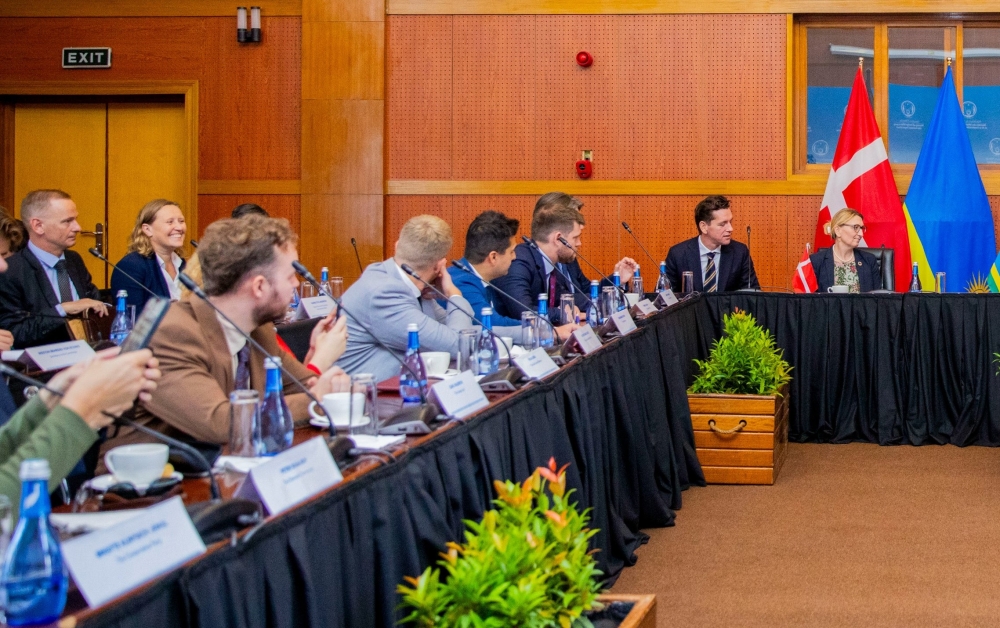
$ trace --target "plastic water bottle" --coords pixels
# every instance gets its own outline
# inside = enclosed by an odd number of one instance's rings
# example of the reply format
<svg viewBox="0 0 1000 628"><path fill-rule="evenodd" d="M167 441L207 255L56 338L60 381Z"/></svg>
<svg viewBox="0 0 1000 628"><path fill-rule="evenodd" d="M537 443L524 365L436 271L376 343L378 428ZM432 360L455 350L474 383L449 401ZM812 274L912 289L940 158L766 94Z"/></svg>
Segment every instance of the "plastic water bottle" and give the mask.
<svg viewBox="0 0 1000 628"><path fill-rule="evenodd" d="M643 280L640 274L640 269L637 264L631 283L632 287L632 292L638 294L640 301L643 297L644 293L643 288Z"/></svg>
<svg viewBox="0 0 1000 628"><path fill-rule="evenodd" d="M491 307L484 307L481 311L481 315L482 329L477 344L477 358L479 375L486 375L497 372L499 368L499 351L494 337L492 333L492 322L491 318L493 312Z"/></svg>
<svg viewBox="0 0 1000 628"><path fill-rule="evenodd" d="M922 289L920 279L919 280L918 264L914 263L912 266L912 273L911 282L909 288L909 292L921 292Z"/></svg>
<svg viewBox="0 0 1000 628"><path fill-rule="evenodd" d="M552 329L550 326L539 320L537 324L536 331L538 339L538 346L545 348L551 348L554 344L554 339ZM538 294L538 309L537 313L539 319L549 320L548 313L548 295L544 293Z"/></svg>
<svg viewBox="0 0 1000 628"><path fill-rule="evenodd" d="M329 274L328 267L321 267L321 272L320 287L324 295L328 295L332 294L329 279Z"/></svg>
<svg viewBox="0 0 1000 628"><path fill-rule="evenodd" d="M126 305L127 291L121 290L117 292L116 315L112 323L110 333L110 340L116 345L121 345L132 330L133 323L126 310Z"/></svg>
<svg viewBox="0 0 1000 628"><path fill-rule="evenodd" d="M621 277L619 272L615 271L612 277L613 284L615 288L614 293L614 305L615 311L620 311L626 308L621 292Z"/></svg>
<svg viewBox="0 0 1000 628"><path fill-rule="evenodd" d="M280 365L280 357L265 358L265 370L266 376L265 391L261 409L261 442L259 446L260 454L264 456L273 456L290 447L293 439L294 425L294 420L288 408L284 398Z"/></svg>
<svg viewBox="0 0 1000 628"><path fill-rule="evenodd" d="M286 321L294 320L300 303L300 298L299 289L292 290L292 297L286 316Z"/></svg>
<svg viewBox="0 0 1000 628"><path fill-rule="evenodd" d="M659 268L661 269L655 290L658 294L672 289L666 273L666 266L665 262L660 262Z"/></svg>
<svg viewBox="0 0 1000 628"><path fill-rule="evenodd" d="M599 300L599 281L592 279L590 287L590 305L587 314L587 322L590 326L595 328L604 322L604 321L598 306Z"/></svg>
<svg viewBox="0 0 1000 628"><path fill-rule="evenodd" d="M48 461L44 459L26 459L20 465L20 477L22 484L19 521L5 555L2 576L4 598L6 602L6 622L11 626L47 624L58 619L65 606L68 587L68 577L62 556L58 537L48 520L51 509L48 490L48 481L51 475Z"/></svg>
<svg viewBox="0 0 1000 628"><path fill-rule="evenodd" d="M408 344L405 356L403 361L409 369L401 367L400 376L400 395L405 403L422 403L422 391L426 388L427 382L426 370L420 354L418 324L409 324L407 328L408 336ZM415 378L414 374L420 378Z"/></svg>

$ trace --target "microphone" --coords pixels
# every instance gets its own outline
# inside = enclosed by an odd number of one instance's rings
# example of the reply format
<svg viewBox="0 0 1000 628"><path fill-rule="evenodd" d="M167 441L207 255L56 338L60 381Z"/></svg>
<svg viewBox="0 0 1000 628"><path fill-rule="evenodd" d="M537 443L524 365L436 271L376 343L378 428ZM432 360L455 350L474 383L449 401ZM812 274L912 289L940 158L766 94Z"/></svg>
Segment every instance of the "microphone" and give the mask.
<svg viewBox="0 0 1000 628"><path fill-rule="evenodd" d="M492 287L498 292L528 311L533 311L533 309L522 302L516 299L511 295L498 287L493 283L484 279L482 279L486 284ZM455 267L469 273L474 274L471 268L463 265L458 260L454 260L450 263ZM547 325L552 329L554 335L558 336L552 323L548 320L542 317L537 317L541 320L544 320Z"/></svg>
<svg viewBox="0 0 1000 628"><path fill-rule="evenodd" d="M753 287L753 280L755 276L755 271L752 264L752 256L750 252L751 238L751 226L748 224L746 228L748 255L750 267L748 274L748 286L739 290L742 291L759 291Z"/></svg>
<svg viewBox="0 0 1000 628"><path fill-rule="evenodd" d="M601 276L604 280L609 282L610 285L614 286L614 283L593 264L585 258L574 248L573 248L563 236L559 236L558 241L566 247L573 251L576 255L582 259ZM625 299L626 292L624 288L620 286L615 286L617 289L623 296Z"/></svg>
<svg viewBox="0 0 1000 628"><path fill-rule="evenodd" d="M883 270L885 259L885 253L886 247L884 242L880 248L881 253L878 260L878 270L880 281L880 289L871 291L877 293L887 293L892 292L885 288L885 278Z"/></svg>
<svg viewBox="0 0 1000 628"><path fill-rule="evenodd" d="M384 423L379 432L391 434L425 434L430 432L428 424L438 416L440 409L435 404L428 402L425 391L423 386L419 386L421 404L414 408L404 408ZM408 365L390 348L377 337L374 332L343 306L342 301L330 295L300 261L294 260L292 264L297 273L317 289L319 295L326 296L334 301L338 309L338 315L342 312L353 319L374 341L381 348L388 352L416 381L420 381L419 375Z"/></svg>
<svg viewBox="0 0 1000 628"><path fill-rule="evenodd" d="M194 239L192 239L188 242L196 249L197 249L199 245L198 241Z"/></svg>
<svg viewBox="0 0 1000 628"><path fill-rule="evenodd" d="M100 253L96 247L93 247L87 250L93 256L101 260L131 280L151 296L158 297L152 290L140 282L130 274L121 269L115 264L111 262L105 256Z"/></svg>
<svg viewBox="0 0 1000 628"><path fill-rule="evenodd" d="M357 262L359 267L359 270L362 274L364 271L363 266L360 259L359 253L357 248L356 239L351 236L350 241L355 253Z"/></svg>
<svg viewBox="0 0 1000 628"><path fill-rule="evenodd" d="M622 221L622 225L626 231L630 234L646 255L652 263L654 268L656 268L658 264L652 257L646 248L637 237L633 232L627 222Z"/></svg>
<svg viewBox="0 0 1000 628"><path fill-rule="evenodd" d="M565 279L570 286L574 286L572 279L561 269L558 264L555 264L553 269L557 272ZM541 252L537 244L527 236L522 235L522 239L528 246L537 251ZM585 295L582 290L574 292L574 296L579 295L586 301L589 307L596 307L592 300Z"/></svg>

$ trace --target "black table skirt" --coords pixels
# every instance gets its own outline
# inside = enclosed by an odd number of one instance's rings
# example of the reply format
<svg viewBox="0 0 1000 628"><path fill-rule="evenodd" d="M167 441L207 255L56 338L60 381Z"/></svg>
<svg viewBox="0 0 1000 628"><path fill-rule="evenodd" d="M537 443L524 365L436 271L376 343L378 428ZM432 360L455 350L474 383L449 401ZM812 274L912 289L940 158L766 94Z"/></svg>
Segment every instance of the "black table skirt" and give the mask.
<svg viewBox="0 0 1000 628"><path fill-rule="evenodd" d="M407 454L400 462L379 469L265 525L248 542L216 552L83 622L84 626L201 626L205 627L274 626L392 626L399 615L395 589L405 575L417 575L434 562L446 541L461 538L464 519L478 519L491 504L493 479L523 479L554 456L560 464L569 462L568 481L581 508L591 508L591 526L601 530L592 540L598 563L610 583L635 559L634 550L648 538L639 529L674 525L674 510L681 506L681 490L704 481L695 453L685 390L690 374L690 356L703 343L696 331L707 309L697 298L641 323L637 331L488 410Z"/></svg>

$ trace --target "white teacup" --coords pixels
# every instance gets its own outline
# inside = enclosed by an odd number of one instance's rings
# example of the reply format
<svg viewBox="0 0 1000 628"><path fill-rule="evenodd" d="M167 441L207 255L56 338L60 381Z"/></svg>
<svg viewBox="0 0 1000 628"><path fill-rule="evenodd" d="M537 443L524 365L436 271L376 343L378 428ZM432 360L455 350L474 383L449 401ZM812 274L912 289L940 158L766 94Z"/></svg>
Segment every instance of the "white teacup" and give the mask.
<svg viewBox="0 0 1000 628"><path fill-rule="evenodd" d="M105 454L104 461L107 468L119 482L129 482L137 486L149 484L162 476L169 456L169 447L165 444L150 443L120 446L112 449Z"/></svg>
<svg viewBox="0 0 1000 628"><path fill-rule="evenodd" d="M509 359L508 348L513 346L513 337L499 337L497 343L499 354L500 359Z"/></svg>
<svg viewBox="0 0 1000 628"><path fill-rule="evenodd" d="M830 286L827 290L828 293L849 293L849 286L836 285L834 286Z"/></svg>
<svg viewBox="0 0 1000 628"><path fill-rule="evenodd" d="M426 372L428 376L442 376L447 370L450 364L451 356L449 352L420 352L425 366Z"/></svg>
<svg viewBox="0 0 1000 628"><path fill-rule="evenodd" d="M626 293L625 297L630 308L635 306L640 299L641 295L637 293Z"/></svg>
<svg viewBox="0 0 1000 628"><path fill-rule="evenodd" d="M322 397L322 406L326 413L326 417L316 412L316 402L310 403L308 410L312 418L320 422L331 420L336 427L348 427L350 423L351 409L348 399L353 395L347 392L328 393ZM351 402L355 414L359 416L364 412L365 398L364 393L354 393ZM362 417L362 423L367 422Z"/></svg>

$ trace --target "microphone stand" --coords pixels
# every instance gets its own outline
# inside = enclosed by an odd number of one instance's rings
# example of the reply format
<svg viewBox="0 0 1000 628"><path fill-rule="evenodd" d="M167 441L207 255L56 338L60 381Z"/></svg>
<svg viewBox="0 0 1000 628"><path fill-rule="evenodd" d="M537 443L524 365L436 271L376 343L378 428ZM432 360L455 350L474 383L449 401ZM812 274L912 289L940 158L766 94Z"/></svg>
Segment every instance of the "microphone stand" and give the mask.
<svg viewBox="0 0 1000 628"><path fill-rule="evenodd" d="M528 311L533 311L531 307L516 299L512 295L496 286L493 282L482 279L485 283L501 294L505 296ZM463 265L458 260L454 260L450 263L455 267L468 273L474 274L471 268ZM538 316L539 320L543 320L549 326L552 331L554 336L557 336L554 325L548 319Z"/></svg>
<svg viewBox="0 0 1000 628"><path fill-rule="evenodd" d="M131 280L151 296L158 297L152 290L140 282L133 276L121 269L115 264L111 262L105 256L100 253L96 247L93 247L87 250L92 255L119 272L120 272L127 278Z"/></svg>
<svg viewBox="0 0 1000 628"><path fill-rule="evenodd" d="M189 241L193 248L197 249L199 245L199 243L197 240L193 239L192 239Z"/></svg>
<svg viewBox="0 0 1000 628"><path fill-rule="evenodd" d="M741 288L740 291L751 291L755 292L759 290L752 287L753 281L755 274L752 262L752 256L750 252L751 238L751 227L748 223L746 230L747 240L749 270L748 271L748 284L746 288Z"/></svg>
<svg viewBox="0 0 1000 628"><path fill-rule="evenodd" d="M364 270L357 247L356 240L354 237L351 237L350 241L355 253L359 268L359 271L363 274Z"/></svg>
<svg viewBox="0 0 1000 628"><path fill-rule="evenodd" d="M657 263L652 257L646 248L637 237L633 232L627 222L622 221L622 225L626 231L630 234L646 255L653 264L655 269Z"/></svg>
<svg viewBox="0 0 1000 628"><path fill-rule="evenodd" d="M622 294L622 298L625 299L627 294L624 288L620 286L615 286L609 277L605 275L593 264L579 253L576 249L572 247L564 237L559 236L558 241L573 252L582 259L602 277L606 281L615 288Z"/></svg>
<svg viewBox="0 0 1000 628"><path fill-rule="evenodd" d="M569 285L575 287L572 279L563 271L559 268L558 264L554 264L553 267L555 271L567 281ZM522 240L531 248L541 253L540 249L537 244L527 236L522 236ZM592 300L587 297L581 289L581 291L571 293L575 295L579 294L588 304L588 307L596 307Z"/></svg>

